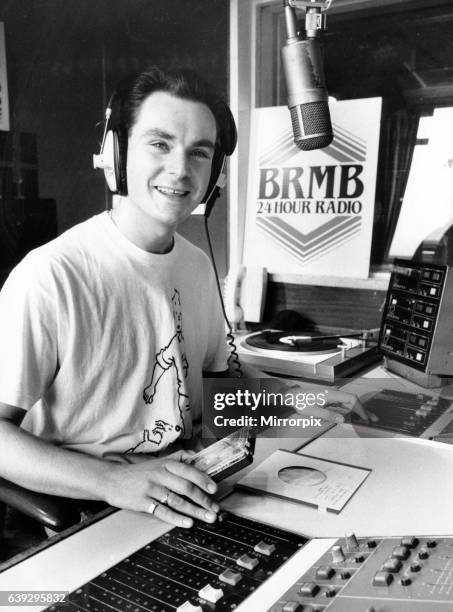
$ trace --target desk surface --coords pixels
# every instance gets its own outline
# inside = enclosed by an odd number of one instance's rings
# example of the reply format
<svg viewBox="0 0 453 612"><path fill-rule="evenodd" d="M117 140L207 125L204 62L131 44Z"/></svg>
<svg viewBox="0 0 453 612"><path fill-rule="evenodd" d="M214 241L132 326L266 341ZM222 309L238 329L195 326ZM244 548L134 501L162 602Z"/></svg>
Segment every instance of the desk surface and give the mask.
<svg viewBox="0 0 453 612"><path fill-rule="evenodd" d="M291 502L264 496L238 492L228 497L224 503L226 509L248 517L267 522L277 521L282 528L293 529L311 537L340 537L351 531L364 536L421 535L439 535L453 533L453 448L449 445L423 440L388 438L357 438L351 428L338 427L304 447L303 452L313 456L370 468L372 473L339 514L321 512L314 508Z"/></svg>
<svg viewBox="0 0 453 612"><path fill-rule="evenodd" d="M351 531L363 536L406 535L447 535L453 532L453 446L418 439L404 438L359 438L350 427L343 425L324 431L322 436L315 439L261 439L257 441L255 464L245 469L255 469L260 462L278 448L295 451L303 447L303 453L323 458L363 466L373 471L339 515L323 513L313 508L294 503L241 492L234 492L221 501L224 508L243 516L291 530L313 538L327 538L311 540L298 554L297 572L301 575L332 543L331 538L340 537ZM171 528L149 515L120 511L76 533L0 574L0 590L73 590ZM268 605L294 581L295 576L284 565L246 604L237 608L238 612L253 609L264 609L262 601ZM44 608L14 606L13 612L33 612ZM230 478L222 487L226 490L235 480Z"/></svg>

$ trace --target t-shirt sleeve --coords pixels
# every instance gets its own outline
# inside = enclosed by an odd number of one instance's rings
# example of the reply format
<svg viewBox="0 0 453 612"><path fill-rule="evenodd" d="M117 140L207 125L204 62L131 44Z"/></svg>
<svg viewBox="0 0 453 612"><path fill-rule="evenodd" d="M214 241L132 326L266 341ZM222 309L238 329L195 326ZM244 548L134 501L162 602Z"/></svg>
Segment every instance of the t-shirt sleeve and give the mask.
<svg viewBox="0 0 453 612"><path fill-rule="evenodd" d="M57 336L56 327L55 300L51 275L37 258L29 255L11 272L0 293L0 401L27 410L39 400L52 381L56 373L58 362L56 340Z"/></svg>

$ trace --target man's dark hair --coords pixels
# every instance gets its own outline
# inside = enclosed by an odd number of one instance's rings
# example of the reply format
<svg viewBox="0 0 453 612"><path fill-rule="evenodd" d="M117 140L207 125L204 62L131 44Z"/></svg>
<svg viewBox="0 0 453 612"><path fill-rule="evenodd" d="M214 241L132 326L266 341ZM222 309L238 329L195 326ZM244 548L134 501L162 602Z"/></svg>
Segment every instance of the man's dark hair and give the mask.
<svg viewBox="0 0 453 612"><path fill-rule="evenodd" d="M156 92L163 91L180 98L202 103L208 107L215 117L217 128L217 136L219 144L223 148L225 137L225 131L229 129L226 125L225 109L226 105L217 93L194 71L186 68L166 72L155 66L151 66L130 80L118 90L120 101L120 112L119 116L121 127L129 134L132 127L136 123L141 106L148 96Z"/></svg>

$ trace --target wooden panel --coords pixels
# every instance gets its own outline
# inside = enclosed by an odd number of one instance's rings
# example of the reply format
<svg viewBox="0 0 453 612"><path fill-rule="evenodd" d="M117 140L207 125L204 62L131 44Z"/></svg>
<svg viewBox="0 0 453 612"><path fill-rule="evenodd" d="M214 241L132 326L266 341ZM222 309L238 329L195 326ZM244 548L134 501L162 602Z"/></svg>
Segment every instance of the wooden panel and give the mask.
<svg viewBox="0 0 453 612"><path fill-rule="evenodd" d="M288 309L296 311L310 322L317 326L347 327L352 329L373 328L379 327L386 293L386 291L289 284L270 282L268 287L264 317L265 321L272 321L278 312Z"/></svg>

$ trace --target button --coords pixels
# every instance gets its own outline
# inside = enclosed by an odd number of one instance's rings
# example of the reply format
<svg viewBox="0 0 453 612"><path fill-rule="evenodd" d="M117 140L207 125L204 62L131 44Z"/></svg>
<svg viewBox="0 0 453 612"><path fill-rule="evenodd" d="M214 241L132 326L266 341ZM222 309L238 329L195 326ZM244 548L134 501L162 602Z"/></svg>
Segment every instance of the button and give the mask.
<svg viewBox="0 0 453 612"><path fill-rule="evenodd" d="M426 542L426 546L429 548L433 548L437 546L437 541L433 540L429 540Z"/></svg>
<svg viewBox="0 0 453 612"><path fill-rule="evenodd" d="M429 558L429 553L426 549L422 548L418 554L419 559L423 560Z"/></svg>
<svg viewBox="0 0 453 612"><path fill-rule="evenodd" d="M330 588L326 590L325 595L326 597L330 598L335 597L335 596L337 593L335 589L334 588Z"/></svg>
<svg viewBox="0 0 453 612"><path fill-rule="evenodd" d="M324 580L328 580L334 576L335 575L335 571L332 567L328 566L320 566L316 571L315 577L318 579Z"/></svg>
<svg viewBox="0 0 453 612"><path fill-rule="evenodd" d="M345 556L342 547L338 545L334 546L331 551L332 559L333 563L341 563L345 561Z"/></svg>
<svg viewBox="0 0 453 612"><path fill-rule="evenodd" d="M392 583L393 579L393 575L390 573L382 571L378 571L375 575L372 582L373 586L388 586Z"/></svg>
<svg viewBox="0 0 453 612"><path fill-rule="evenodd" d="M340 574L341 579L346 580L350 578L351 577L351 573L348 571L342 571Z"/></svg>
<svg viewBox="0 0 453 612"><path fill-rule="evenodd" d="M258 559L250 557L249 555L245 554L236 560L236 564L244 568L249 570L253 570L258 564Z"/></svg>
<svg viewBox="0 0 453 612"><path fill-rule="evenodd" d="M410 553L409 549L405 546L398 546L400 547L395 547L392 552L392 557L400 559L405 560L409 557Z"/></svg>
<svg viewBox="0 0 453 612"><path fill-rule="evenodd" d="M309 597L313 597L319 592L320 588L316 583L312 582L307 582L302 584L300 588L300 592L301 594Z"/></svg>
<svg viewBox="0 0 453 612"><path fill-rule="evenodd" d="M408 537L403 537L401 540L401 545L410 548L414 548L419 544L419 540L416 537L412 536L406 536Z"/></svg>
<svg viewBox="0 0 453 612"><path fill-rule="evenodd" d="M260 541L259 543L255 545L254 550L255 552L263 554L267 556L271 556L271 555L276 549L275 545L274 544L270 544L264 541Z"/></svg>
<svg viewBox="0 0 453 612"><path fill-rule="evenodd" d="M236 586L241 580L242 579L242 575L238 572L236 572L230 569L225 569L219 576L219 580L228 584L232 586Z"/></svg>
<svg viewBox="0 0 453 612"><path fill-rule="evenodd" d="M417 563L412 563L410 566L410 571L415 573L421 570L421 565Z"/></svg>
<svg viewBox="0 0 453 612"><path fill-rule="evenodd" d="M412 583L412 579L411 578L407 576L403 576L400 580L400 584L403 586L408 586Z"/></svg>
<svg viewBox="0 0 453 612"><path fill-rule="evenodd" d="M199 590L198 595L201 598L206 600L211 603L216 603L224 596L223 590L219 588L214 588L212 585L208 584L203 587L203 588Z"/></svg>
<svg viewBox="0 0 453 612"><path fill-rule="evenodd" d="M282 612L302 612L303 610L303 606L297 602L291 601L290 601L286 603L285 604L282 609Z"/></svg>
<svg viewBox="0 0 453 612"><path fill-rule="evenodd" d="M402 567L402 562L397 558L391 558L393 559L389 559L383 564L382 569L393 573L399 572Z"/></svg>
<svg viewBox="0 0 453 612"><path fill-rule="evenodd" d="M360 554L359 554L355 556L354 559L356 563L362 563L365 559L364 555Z"/></svg>
<svg viewBox="0 0 453 612"><path fill-rule="evenodd" d="M376 548L377 544L378 543L374 540L368 540L367 542L367 546L369 549L373 549Z"/></svg>
<svg viewBox="0 0 453 612"><path fill-rule="evenodd" d="M200 606L196 606L190 603L190 601L186 601L186 602L177 608L176 612L203 612L202 608Z"/></svg>

